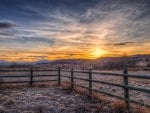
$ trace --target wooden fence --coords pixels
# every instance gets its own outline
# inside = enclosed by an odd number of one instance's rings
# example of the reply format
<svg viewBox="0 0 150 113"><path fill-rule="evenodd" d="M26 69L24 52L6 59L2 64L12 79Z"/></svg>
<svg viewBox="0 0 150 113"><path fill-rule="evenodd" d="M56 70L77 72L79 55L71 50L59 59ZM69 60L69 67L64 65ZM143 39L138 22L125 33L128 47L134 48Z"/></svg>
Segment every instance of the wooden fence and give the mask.
<svg viewBox="0 0 150 113"><path fill-rule="evenodd" d="M28 81L11 81L7 82L3 81L0 81L0 83L28 83L31 85L35 82L42 82L53 81L57 81L60 86L62 81L64 82L70 83L72 89L75 87L73 86L84 88L88 90L89 91L89 95L92 95L93 92L97 92L100 93L113 97L124 100L125 102L126 108L130 108L129 103L133 103L150 108L150 104L147 104L130 99L129 94L129 90L133 90L138 91L145 93L150 94L150 89L140 88L142 87L137 87L129 85L128 86L129 78L145 79L149 79L150 81L150 75L142 75L128 74L128 72L126 69L123 74L110 73L98 72L92 72L92 70L90 69L87 71L85 71L73 70L73 68L70 70L61 70L59 66L58 69L44 70L39 70L31 68L32 69L24 70L0 70L0 72L30 72L30 75L14 76L16 75L0 75L0 79L3 78L21 78L21 77L25 78L29 78ZM123 88L124 92L124 96L123 97L113 94L101 90L95 89L93 87L93 83L97 83L114 86ZM93 74L100 75L115 76L122 77L124 81L122 84L120 84L112 83L100 80L94 80L92 79L92 75L95 75ZM46 71L48 72L52 71L57 73L58 74L48 75L36 75L33 73L38 71L42 72ZM76 84L74 80L80 80L87 81L88 83L88 87L86 87L82 85ZM74 77L75 73L86 73L88 74L88 78ZM51 76L56 77L55 79L37 80L32 79L34 78L41 77L53 77ZM70 82L64 81L61 79L63 78L69 78L70 80ZM63 76L62 72L66 72L70 73L70 76L64 75Z"/></svg>

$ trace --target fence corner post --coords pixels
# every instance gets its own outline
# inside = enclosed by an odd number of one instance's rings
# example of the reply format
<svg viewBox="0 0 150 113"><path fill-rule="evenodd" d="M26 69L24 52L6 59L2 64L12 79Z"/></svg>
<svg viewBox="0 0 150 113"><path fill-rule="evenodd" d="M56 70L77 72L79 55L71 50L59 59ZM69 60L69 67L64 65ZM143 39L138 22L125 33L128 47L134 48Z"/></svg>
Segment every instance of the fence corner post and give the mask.
<svg viewBox="0 0 150 113"><path fill-rule="evenodd" d="M60 71L60 67L58 65L58 83L59 87L61 84Z"/></svg>
<svg viewBox="0 0 150 113"><path fill-rule="evenodd" d="M92 69L89 69L89 96L92 97Z"/></svg>
<svg viewBox="0 0 150 113"><path fill-rule="evenodd" d="M31 71L30 80L30 84L32 87L33 81L33 68L31 66Z"/></svg>
<svg viewBox="0 0 150 113"><path fill-rule="evenodd" d="M71 68L71 88L73 91L73 83L74 85L73 80L73 68Z"/></svg>
<svg viewBox="0 0 150 113"><path fill-rule="evenodd" d="M129 109L130 108L129 103L129 89L125 87L124 87L124 91L125 105L126 109ZM127 86L128 84L128 76L126 76L128 73L128 68L126 66L123 72L124 76L123 75L124 85Z"/></svg>

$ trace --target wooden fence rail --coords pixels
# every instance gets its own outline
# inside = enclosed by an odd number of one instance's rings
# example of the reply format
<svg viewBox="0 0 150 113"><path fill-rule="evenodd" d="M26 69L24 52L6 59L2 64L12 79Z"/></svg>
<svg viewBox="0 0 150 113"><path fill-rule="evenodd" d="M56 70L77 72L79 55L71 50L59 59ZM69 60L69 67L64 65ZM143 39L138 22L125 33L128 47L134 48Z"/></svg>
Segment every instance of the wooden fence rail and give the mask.
<svg viewBox="0 0 150 113"><path fill-rule="evenodd" d="M50 80L52 79L46 80L48 79L44 80L34 80L34 78L36 78L43 77L41 78L48 77L56 77L59 75L57 74L49 75L51 74L47 75L39 74L41 75L35 75L34 72L45 72L58 71L56 69L54 70L55 69L45 70L40 70L34 69L31 67L30 69L22 70L0 70L1 73L5 72L4 73L8 72L6 73L12 72L12 73L16 72L20 72L20 75L21 73L22 72L30 72L30 74L26 75L21 75L20 76L12 74L10 75L11 74L7 75L0 75L0 80L3 78L30 78L28 80L24 81L20 80L22 81L2 81L4 80L0 81L0 83L29 83L31 85L35 82L42 82L55 81L59 81L56 79Z"/></svg>
<svg viewBox="0 0 150 113"><path fill-rule="evenodd" d="M75 87L73 86L84 88L88 90L91 97L93 91L94 92L102 93L109 96L124 100L127 109L128 108L130 107L129 102L137 104L150 108L150 105L130 99L129 95L129 91L132 90L139 91L141 92L150 94L150 89L143 88L139 87L131 86L128 84L129 80L129 78L145 79L149 79L150 81L150 75L138 75L128 74L127 68L126 71L125 69L123 74L110 73L94 72L90 69L88 70L90 71L81 71L73 70L73 68L70 70L61 70L61 69L59 66L58 69L44 70L33 69L33 68L26 70L0 70L0 72L30 72L30 75L24 75L20 76L14 75L0 75L0 78L29 78L27 77L31 78L27 81L10 81L8 82L4 81L0 81L0 83L28 83L31 85L35 82L42 82L53 81L57 81L60 86L62 81L70 84L72 89ZM93 87L93 83L99 83L107 85L115 86L120 87L124 89L124 95L123 97L113 94L100 90L94 89ZM120 84L112 83L100 80L93 80L92 77L94 74L104 76L102 75L111 76L118 76L123 78L123 84ZM37 71L42 72L46 71L48 72L52 71L57 72L57 74L41 75L35 75L34 72L39 72ZM87 81L88 83L88 87L86 87L82 85L76 84L74 80L80 80ZM89 77L87 78L75 77L75 73L87 73ZM57 78L52 80L53 79L47 80L49 79L43 80L34 80L34 78L39 77L52 77L54 76ZM62 80L62 78L69 78L70 80L70 82ZM65 72L70 73L70 76L64 75L61 73Z"/></svg>

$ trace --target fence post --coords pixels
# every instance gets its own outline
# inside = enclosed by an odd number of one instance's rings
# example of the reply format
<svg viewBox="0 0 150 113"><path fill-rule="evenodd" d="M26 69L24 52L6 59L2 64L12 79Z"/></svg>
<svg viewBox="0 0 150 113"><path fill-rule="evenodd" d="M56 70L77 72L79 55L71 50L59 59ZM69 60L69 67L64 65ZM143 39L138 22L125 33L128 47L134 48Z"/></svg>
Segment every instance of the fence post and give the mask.
<svg viewBox="0 0 150 113"><path fill-rule="evenodd" d="M92 71L93 70L89 69L89 96L92 96Z"/></svg>
<svg viewBox="0 0 150 113"><path fill-rule="evenodd" d="M73 68L71 68L71 88L73 91L73 83L74 85L73 80Z"/></svg>
<svg viewBox="0 0 150 113"><path fill-rule="evenodd" d="M33 68L31 66L31 70L30 81L30 85L34 84L33 83Z"/></svg>
<svg viewBox="0 0 150 113"><path fill-rule="evenodd" d="M61 83L60 72L60 67L58 67L58 83L59 87Z"/></svg>
<svg viewBox="0 0 150 113"><path fill-rule="evenodd" d="M129 100L128 102L129 96L129 89L128 88L124 88L124 92L125 104L126 109L129 109ZM123 73L124 73L124 85L128 85L128 76L125 76L128 74L128 70L126 66Z"/></svg>

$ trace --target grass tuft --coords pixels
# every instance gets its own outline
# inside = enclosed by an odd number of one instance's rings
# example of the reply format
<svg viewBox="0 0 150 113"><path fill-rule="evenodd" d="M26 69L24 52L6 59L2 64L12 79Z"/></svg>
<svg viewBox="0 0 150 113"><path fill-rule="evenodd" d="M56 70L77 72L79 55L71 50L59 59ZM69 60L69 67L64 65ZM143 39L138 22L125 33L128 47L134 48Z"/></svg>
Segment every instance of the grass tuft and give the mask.
<svg viewBox="0 0 150 113"><path fill-rule="evenodd" d="M44 107L40 105L39 104L36 108L37 113L43 113L43 111Z"/></svg>
<svg viewBox="0 0 150 113"><path fill-rule="evenodd" d="M1 106L0 107L0 113L6 113L6 111L5 107Z"/></svg>
<svg viewBox="0 0 150 113"><path fill-rule="evenodd" d="M113 108L115 112L120 113L126 113L125 105L123 101L114 101L112 105L112 109Z"/></svg>
<svg viewBox="0 0 150 113"><path fill-rule="evenodd" d="M149 113L149 110L147 109L141 108L143 107L137 107L139 108L134 108L133 111L133 113Z"/></svg>
<svg viewBox="0 0 150 113"><path fill-rule="evenodd" d="M4 105L10 105L14 103L14 101L11 97L7 96L4 96L0 98L0 103L2 103Z"/></svg>

